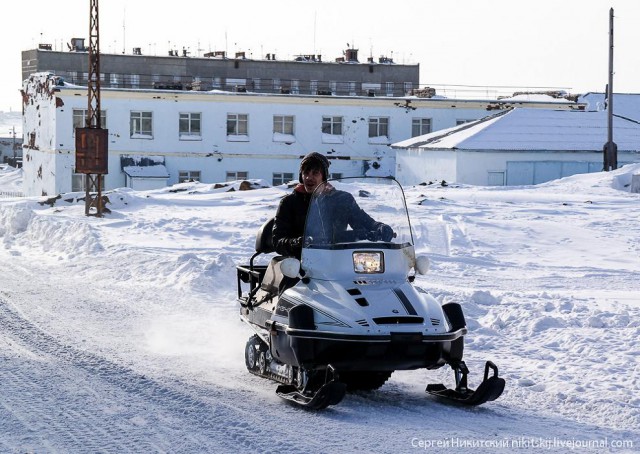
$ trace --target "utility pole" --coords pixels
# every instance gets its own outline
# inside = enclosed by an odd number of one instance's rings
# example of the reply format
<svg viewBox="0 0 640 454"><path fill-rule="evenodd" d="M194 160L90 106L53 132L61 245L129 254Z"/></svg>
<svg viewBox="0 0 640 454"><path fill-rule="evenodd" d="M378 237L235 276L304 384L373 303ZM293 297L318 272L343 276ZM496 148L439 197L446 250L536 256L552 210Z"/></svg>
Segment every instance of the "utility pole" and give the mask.
<svg viewBox="0 0 640 454"><path fill-rule="evenodd" d="M86 118L86 124L84 128L76 128L76 172L85 174L85 215L101 217L104 209L102 197L102 184L104 175L108 173L108 130L101 128L100 81L99 23L98 10L98 0L90 0L90 28L88 86L88 106Z"/></svg>
<svg viewBox="0 0 640 454"><path fill-rule="evenodd" d="M16 144L16 139L15 126L12 127L13 146L12 144L13 158L13 166L17 168L17 163Z"/></svg>
<svg viewBox="0 0 640 454"><path fill-rule="evenodd" d="M607 141L603 148L604 171L608 171L617 169L617 146L613 139L613 56L614 24L614 11L612 7L610 10L609 31L609 68L608 81L606 93L607 102L608 136Z"/></svg>

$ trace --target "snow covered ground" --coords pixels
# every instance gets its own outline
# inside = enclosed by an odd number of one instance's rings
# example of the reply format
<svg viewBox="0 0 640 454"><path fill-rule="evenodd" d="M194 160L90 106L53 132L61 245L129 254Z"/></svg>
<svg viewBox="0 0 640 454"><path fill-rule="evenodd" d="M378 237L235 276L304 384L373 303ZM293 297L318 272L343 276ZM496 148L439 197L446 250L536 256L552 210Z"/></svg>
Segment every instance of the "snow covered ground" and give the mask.
<svg viewBox="0 0 640 454"><path fill-rule="evenodd" d="M613 172L575 176L533 187L418 186L405 188L418 250L431 258L432 270L415 281L440 300L461 302L470 328L465 351L472 387L480 380L485 359L496 361L508 384L501 399L473 409L448 406L424 394L426 383L452 383L451 370L396 372L378 392L348 394L342 403L319 413L289 406L275 395L275 384L247 373L242 352L251 330L238 319L234 266L250 257L259 225L274 213L280 198L289 191L285 186L242 191L191 183L147 193L121 189L108 193L111 213L102 218L84 217L84 203L67 194L50 206L37 199L0 198L0 452L378 452L638 452L640 443L640 195L628 193L632 173L640 173L640 164ZM20 182L20 170L0 170L0 191L13 191Z"/></svg>

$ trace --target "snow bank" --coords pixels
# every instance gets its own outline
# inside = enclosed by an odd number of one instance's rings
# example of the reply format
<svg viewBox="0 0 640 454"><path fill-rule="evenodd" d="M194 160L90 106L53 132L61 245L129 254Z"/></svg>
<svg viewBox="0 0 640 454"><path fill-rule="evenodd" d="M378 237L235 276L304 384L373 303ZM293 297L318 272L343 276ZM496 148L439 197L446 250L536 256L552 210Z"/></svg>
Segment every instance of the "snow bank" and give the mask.
<svg viewBox="0 0 640 454"><path fill-rule="evenodd" d="M416 283L442 303L454 301L462 305L469 330L465 346L465 359L471 371L470 386L478 385L486 359L495 362L508 383L502 398L477 412L445 408L424 395L425 383L452 382L450 369L396 372L380 391L365 395L350 395L329 414L307 416L275 401L274 385L257 379L244 371L243 343L251 333L237 318L235 264L246 263L253 252L256 231L275 211L282 196L292 190L283 186L241 191L238 182L222 187L194 182L146 192L124 189L108 192L110 212L102 218L86 217L79 195L68 195L49 207L28 199L0 199L0 266L14 271L16 285L3 281L3 292L12 292L11 303L45 330L71 344L135 367L145 377L185 384L221 404L214 408L227 420L226 410L242 403L268 406L269 420L284 420L297 431L320 424L320 436L333 440L336 433L344 435L335 449L305 445L302 450L344 451L344 441L351 440L350 450L387 451L417 436L467 436L471 438L530 436L625 438L640 441L640 369L638 365L640 346L640 206L638 194L630 194L625 186L631 174L640 172L640 164L610 172L575 176L537 186L522 187L418 186L405 188L418 251L430 256L430 273L416 276ZM59 293L79 293L89 281L93 286L80 303ZM242 423L255 429L255 415ZM10 348L0 335L0 353Z"/></svg>
<svg viewBox="0 0 640 454"><path fill-rule="evenodd" d="M32 209L28 205L21 203L14 203L12 204L0 204L0 234L6 245L14 236L26 231L31 220L34 214Z"/></svg>

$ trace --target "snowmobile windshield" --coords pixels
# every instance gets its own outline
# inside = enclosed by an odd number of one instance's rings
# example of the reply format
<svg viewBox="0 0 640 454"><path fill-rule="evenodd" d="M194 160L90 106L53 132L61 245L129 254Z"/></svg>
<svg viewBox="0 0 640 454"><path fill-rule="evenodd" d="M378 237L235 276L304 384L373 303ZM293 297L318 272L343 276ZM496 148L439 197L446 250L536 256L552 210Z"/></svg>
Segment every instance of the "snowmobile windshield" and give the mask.
<svg viewBox="0 0 640 454"><path fill-rule="evenodd" d="M328 181L318 186L314 192L307 215L303 245L303 249L349 249L373 246L378 249L398 249L414 245L403 190L394 178L356 177Z"/></svg>

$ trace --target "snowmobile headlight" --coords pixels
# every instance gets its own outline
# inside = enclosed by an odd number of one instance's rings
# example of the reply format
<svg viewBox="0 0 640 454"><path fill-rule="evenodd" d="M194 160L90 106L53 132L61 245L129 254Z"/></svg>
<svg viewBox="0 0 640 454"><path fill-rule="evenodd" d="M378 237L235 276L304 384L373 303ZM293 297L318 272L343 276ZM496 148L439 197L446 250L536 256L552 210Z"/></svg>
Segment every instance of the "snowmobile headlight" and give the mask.
<svg viewBox="0 0 640 454"><path fill-rule="evenodd" d="M357 251L353 253L353 258L354 272L364 274L383 273L384 271L384 256L382 251Z"/></svg>

